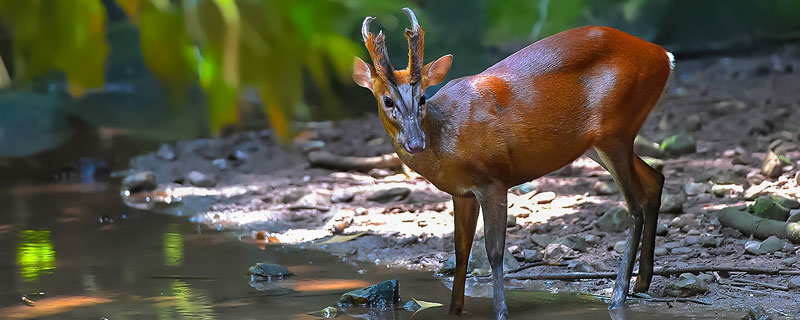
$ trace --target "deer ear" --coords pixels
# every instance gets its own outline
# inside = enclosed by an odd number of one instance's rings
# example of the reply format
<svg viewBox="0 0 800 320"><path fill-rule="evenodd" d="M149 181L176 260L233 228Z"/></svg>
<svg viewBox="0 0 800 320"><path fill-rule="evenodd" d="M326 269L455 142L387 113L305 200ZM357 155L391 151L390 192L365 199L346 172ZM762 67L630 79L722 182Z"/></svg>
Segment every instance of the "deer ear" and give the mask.
<svg viewBox="0 0 800 320"><path fill-rule="evenodd" d="M450 69L452 62L452 55L448 54L434 61L429 63L422 68L422 73L424 76L424 82L426 86L433 86L438 84L442 82L446 76Z"/></svg>
<svg viewBox="0 0 800 320"><path fill-rule="evenodd" d="M373 91L373 81L371 67L365 62L358 57L354 57L353 70L352 77L355 83L362 87L369 89L371 91Z"/></svg>

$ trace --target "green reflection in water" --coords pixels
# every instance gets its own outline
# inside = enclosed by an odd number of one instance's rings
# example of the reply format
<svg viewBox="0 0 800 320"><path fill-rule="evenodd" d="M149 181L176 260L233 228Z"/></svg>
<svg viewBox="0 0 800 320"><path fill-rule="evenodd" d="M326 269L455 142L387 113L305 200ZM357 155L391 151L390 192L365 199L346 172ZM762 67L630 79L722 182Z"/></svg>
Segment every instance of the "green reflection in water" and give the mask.
<svg viewBox="0 0 800 320"><path fill-rule="evenodd" d="M176 231L178 226L173 224L168 227L167 231L164 236L164 252L165 264L168 266L179 266L183 261L184 256L183 255L184 248L183 245L183 238L181 234Z"/></svg>
<svg viewBox="0 0 800 320"><path fill-rule="evenodd" d="M158 319L173 319L177 318L192 319L215 319L214 313L209 297L198 290L193 290L188 283L178 280L172 280L170 287L174 301L168 305L161 305L158 309ZM178 318L173 314L173 310L169 307L174 305L174 312L177 312Z"/></svg>
<svg viewBox="0 0 800 320"><path fill-rule="evenodd" d="M35 282L41 274L50 274L55 267L55 253L53 244L50 238L50 230L22 230L20 234L20 243L17 250L17 262L20 268L20 272L22 277L25 282Z"/></svg>

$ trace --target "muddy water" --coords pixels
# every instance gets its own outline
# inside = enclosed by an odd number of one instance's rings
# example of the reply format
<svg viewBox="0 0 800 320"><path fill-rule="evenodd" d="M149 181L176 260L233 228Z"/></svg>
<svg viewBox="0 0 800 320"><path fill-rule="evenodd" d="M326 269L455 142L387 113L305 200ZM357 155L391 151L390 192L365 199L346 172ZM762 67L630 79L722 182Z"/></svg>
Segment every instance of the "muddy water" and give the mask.
<svg viewBox="0 0 800 320"><path fill-rule="evenodd" d="M260 249L257 245L240 240L233 232L212 230L190 223L185 218L133 211L120 204L116 186L97 184L86 185L66 184L33 185L18 184L0 190L0 318L7 319L226 319L314 319L319 317L307 314L333 304L343 292L392 278L399 279L403 301L412 298L447 303L450 293L443 281L428 273L405 271L374 265L355 264L319 251L273 246ZM608 319L604 303L566 294L508 292L509 310L516 319ZM249 285L246 270L256 262L279 263L294 271L298 276L269 284L265 290L259 291ZM414 315L413 319L490 319L491 301L485 298L467 298L466 315L460 318L445 316L446 308L427 309ZM634 306L626 314L628 319L679 318L717 318L719 315L700 316L662 307ZM350 310L338 318L395 319L412 319L412 312L403 311ZM27 304L22 301L23 295L31 299Z"/></svg>

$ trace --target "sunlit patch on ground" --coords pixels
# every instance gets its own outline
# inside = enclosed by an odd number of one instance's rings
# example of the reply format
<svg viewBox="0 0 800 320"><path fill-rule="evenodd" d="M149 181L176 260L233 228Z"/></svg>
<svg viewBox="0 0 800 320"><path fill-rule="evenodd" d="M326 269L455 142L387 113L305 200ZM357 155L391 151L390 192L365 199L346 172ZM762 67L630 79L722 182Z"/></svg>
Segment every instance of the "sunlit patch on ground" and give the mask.
<svg viewBox="0 0 800 320"><path fill-rule="evenodd" d="M4 308L0 309L0 314L5 319L31 319L49 316L53 316L61 313L68 312L76 308L83 307L92 306L100 304L112 302L112 299L105 297L79 296L59 296L55 297L49 297L36 300L35 307L23 305Z"/></svg>

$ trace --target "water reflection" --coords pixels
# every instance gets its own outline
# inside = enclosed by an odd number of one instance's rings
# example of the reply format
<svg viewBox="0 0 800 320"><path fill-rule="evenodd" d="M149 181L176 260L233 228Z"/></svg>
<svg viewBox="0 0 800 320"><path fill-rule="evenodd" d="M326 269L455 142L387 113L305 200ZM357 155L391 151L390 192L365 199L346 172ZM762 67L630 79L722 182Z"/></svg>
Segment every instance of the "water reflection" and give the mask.
<svg viewBox="0 0 800 320"><path fill-rule="evenodd" d="M216 319L209 297L201 291L194 291L188 283L176 279L172 281L170 286L172 295L172 300L168 302L158 304L158 319L173 319L177 318L198 319ZM173 316L173 311L177 312L178 317Z"/></svg>
<svg viewBox="0 0 800 320"><path fill-rule="evenodd" d="M177 224L171 224L168 228L164 236L164 258L166 266L179 266L182 264L184 257L184 250L183 237L181 233L179 233L179 229Z"/></svg>
<svg viewBox="0 0 800 320"><path fill-rule="evenodd" d="M53 244L50 238L50 230L22 230L20 233L20 241L17 252L17 260L22 278L25 282L35 282L40 275L52 273L55 268L55 253Z"/></svg>

